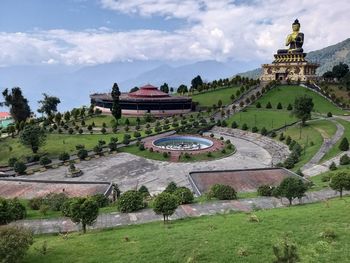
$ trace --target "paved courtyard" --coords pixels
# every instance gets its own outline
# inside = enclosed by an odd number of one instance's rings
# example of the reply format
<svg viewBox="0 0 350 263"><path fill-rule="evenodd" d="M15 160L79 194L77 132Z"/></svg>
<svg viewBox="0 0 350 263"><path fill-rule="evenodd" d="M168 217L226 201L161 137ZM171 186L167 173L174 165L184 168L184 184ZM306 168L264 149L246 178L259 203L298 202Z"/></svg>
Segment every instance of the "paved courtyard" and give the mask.
<svg viewBox="0 0 350 263"><path fill-rule="evenodd" d="M216 160L192 163L176 163L151 160L125 153L119 153L97 159L82 162L76 166L84 171L83 176L76 178L65 178L65 174L67 167L61 167L32 175L28 178L32 179L55 180L103 181L111 181L119 184L122 191L132 189L145 184L153 194L162 191L170 181L175 181L178 185L190 187L187 177L190 171L234 169L256 168L271 167L272 157L273 153L270 153L272 140L266 142L266 148L259 140L259 135L242 136L241 138L226 134L217 133L216 136L222 136L226 139L230 139L237 149L236 153L225 158ZM266 137L262 139L266 140Z"/></svg>

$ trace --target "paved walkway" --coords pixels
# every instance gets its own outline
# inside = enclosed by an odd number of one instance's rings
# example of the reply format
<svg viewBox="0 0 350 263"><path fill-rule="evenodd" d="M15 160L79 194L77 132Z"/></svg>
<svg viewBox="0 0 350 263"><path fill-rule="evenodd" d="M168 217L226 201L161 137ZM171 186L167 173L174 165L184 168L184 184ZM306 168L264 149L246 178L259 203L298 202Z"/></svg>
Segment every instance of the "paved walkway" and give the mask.
<svg viewBox="0 0 350 263"><path fill-rule="evenodd" d="M343 136L345 128L339 123L334 120L331 120L336 126L337 129L335 134L330 138L325 137L323 133L321 132L320 132L324 140L324 141L318 152L314 155L310 161L303 166L301 170L305 171L311 168L319 163L324 156L340 139Z"/></svg>
<svg viewBox="0 0 350 263"><path fill-rule="evenodd" d="M242 212L249 212L255 209L271 209L286 206L289 202L286 200L282 200L271 197L261 197L257 198L246 199L227 201L218 201L185 205L179 206L174 215L169 218L172 220L190 217L197 217L207 215L223 214L231 211ZM99 215L96 222L92 227L87 227L90 229L101 229L136 224L141 224L149 222L158 221L162 220L162 216L157 215L150 209L145 209L141 211L133 213L122 213L116 212L103 214ZM81 226L73 223L70 219L64 218L54 218L56 219L33 220L23 220L11 223L13 225L19 225L27 227L33 230L35 234L54 233L62 233L81 230ZM331 190L323 190L316 192L310 192L300 201L303 203L312 203L321 201L338 196L338 193ZM299 204L298 199L293 204Z"/></svg>

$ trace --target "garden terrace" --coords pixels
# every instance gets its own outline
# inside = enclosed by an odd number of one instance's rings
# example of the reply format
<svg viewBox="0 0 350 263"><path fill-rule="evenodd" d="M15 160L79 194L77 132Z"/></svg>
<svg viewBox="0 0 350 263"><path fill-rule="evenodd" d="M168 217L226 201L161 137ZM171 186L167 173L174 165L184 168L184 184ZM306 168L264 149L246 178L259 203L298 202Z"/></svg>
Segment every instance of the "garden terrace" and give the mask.
<svg viewBox="0 0 350 263"><path fill-rule="evenodd" d="M259 186L265 185L276 186L280 184L285 177L292 176L299 176L286 169L282 168L258 168L260 169L226 170L200 171L196 171L190 172L189 177L190 182L194 191L197 195L201 195L209 192L211 187L215 184L219 184L228 185L234 188L238 192L255 192Z"/></svg>

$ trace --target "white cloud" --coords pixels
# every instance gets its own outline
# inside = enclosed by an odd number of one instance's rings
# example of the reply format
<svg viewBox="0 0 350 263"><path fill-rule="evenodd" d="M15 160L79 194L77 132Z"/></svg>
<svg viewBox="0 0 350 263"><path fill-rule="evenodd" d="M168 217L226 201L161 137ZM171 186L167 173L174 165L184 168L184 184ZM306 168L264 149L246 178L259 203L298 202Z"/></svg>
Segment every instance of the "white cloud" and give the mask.
<svg viewBox="0 0 350 263"><path fill-rule="evenodd" d="M141 59L146 60L197 60L212 59L223 60L231 58L239 60L250 60L263 59L267 61L272 60L272 54L279 48L283 47L284 39L291 29L291 24L296 17L302 22L302 30L305 34L305 50L310 51L334 44L349 37L348 27L350 23L350 2L346 0L329 1L323 0L296 0L292 1L270 0L233 1L227 0L132 0L100 0L101 6L115 11L136 16L162 16L166 19L177 18L182 19L186 22L183 27L173 31L147 30L138 30L119 32L106 28L101 28L79 32L75 31L61 30L37 31L21 33L0 32L0 66L20 64L52 64L59 63L73 65L98 64L116 61L135 60Z"/></svg>

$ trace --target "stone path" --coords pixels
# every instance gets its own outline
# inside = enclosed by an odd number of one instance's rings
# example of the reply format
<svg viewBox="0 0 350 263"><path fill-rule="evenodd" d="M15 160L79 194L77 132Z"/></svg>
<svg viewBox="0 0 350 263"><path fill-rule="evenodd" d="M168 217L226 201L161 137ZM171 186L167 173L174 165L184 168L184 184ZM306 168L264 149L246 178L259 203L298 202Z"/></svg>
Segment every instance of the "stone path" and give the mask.
<svg viewBox="0 0 350 263"><path fill-rule="evenodd" d="M163 190L169 182L173 181L179 185L190 187L187 177L191 171L234 169L259 168L271 167L272 157L276 158L274 153L270 153L271 149L269 141L264 145L265 137L251 139L251 141L247 140L249 136L249 132L239 135L239 133L234 135L217 133L214 131L217 137L223 136L225 140L230 139L237 149L236 153L225 158L209 161L182 163L165 162L147 159L126 153L119 153L97 159L93 159L87 162L82 162L75 165L84 172L83 176L75 178L65 178L66 167L60 167L56 169L51 169L44 172L22 177L37 180L41 180L98 181L106 181L118 183L122 191L133 189L142 185L147 186L151 193L157 193Z"/></svg>
<svg viewBox="0 0 350 263"><path fill-rule="evenodd" d="M207 215L224 214L232 211L241 212L249 212L255 209L271 209L286 206L289 202L283 198L282 203L280 199L270 197L261 197L257 198L227 201L219 201L203 203L199 203L179 206L175 213L169 218L172 220L190 217L197 217ZM133 213L122 213L116 212L103 214L99 215L96 222L92 227L88 227L88 229L101 229L127 225L138 224L162 220L162 216L157 215L150 209L146 209ZM54 233L63 233L81 230L81 226L73 223L70 219L64 218L57 218L53 219L33 220L24 220L13 222L10 225L18 225L27 227L33 230L35 234ZM302 203L312 203L322 201L339 195L337 193L331 190L323 190L316 192L309 192L301 200ZM299 203L296 199L295 204ZM349 195L349 192L344 193Z"/></svg>
<svg viewBox="0 0 350 263"><path fill-rule="evenodd" d="M324 141L318 152L314 155L310 161L304 165L301 169L303 172L311 168L319 163L324 156L338 141L343 136L345 128L339 123L334 120L330 120L336 125L337 128L336 133L330 138L326 138L324 134L320 132L323 137Z"/></svg>

